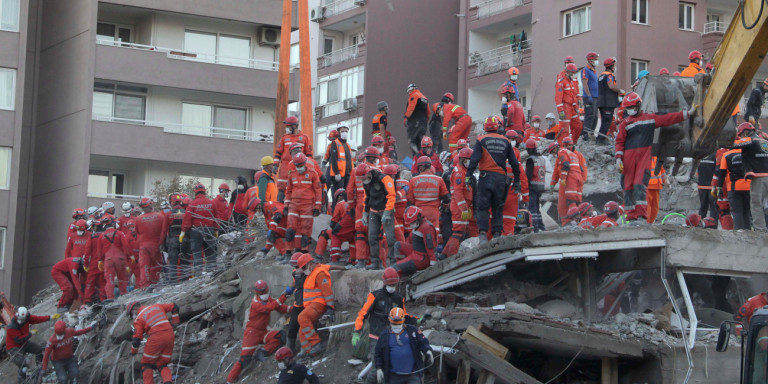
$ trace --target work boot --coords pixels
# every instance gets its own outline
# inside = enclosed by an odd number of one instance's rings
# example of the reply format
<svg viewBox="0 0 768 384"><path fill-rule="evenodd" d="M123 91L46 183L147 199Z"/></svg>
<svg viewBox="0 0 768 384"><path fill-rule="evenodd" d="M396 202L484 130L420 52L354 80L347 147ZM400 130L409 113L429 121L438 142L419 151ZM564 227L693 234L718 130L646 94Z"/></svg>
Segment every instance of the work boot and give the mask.
<svg viewBox="0 0 768 384"><path fill-rule="evenodd" d="M366 268L366 269L371 270L378 270L383 269L382 263L380 259L379 258L375 258L377 259L372 260L371 265Z"/></svg>
<svg viewBox="0 0 768 384"><path fill-rule="evenodd" d="M268 354L266 350L262 348L261 348L255 352L254 359L258 362L262 362L268 360Z"/></svg>
<svg viewBox="0 0 768 384"><path fill-rule="evenodd" d="M326 341L322 341L316 345L310 350L309 354L311 357L315 357L321 354L325 351L327 343Z"/></svg>
<svg viewBox="0 0 768 384"><path fill-rule="evenodd" d="M486 232L482 231L478 233L479 245L482 245L488 243L487 235Z"/></svg>
<svg viewBox="0 0 768 384"><path fill-rule="evenodd" d="M499 232L494 232L492 236L493 239L499 238L501 236Z"/></svg>
<svg viewBox="0 0 768 384"><path fill-rule="evenodd" d="M354 267L357 269L366 269L366 260L358 260L357 265Z"/></svg>

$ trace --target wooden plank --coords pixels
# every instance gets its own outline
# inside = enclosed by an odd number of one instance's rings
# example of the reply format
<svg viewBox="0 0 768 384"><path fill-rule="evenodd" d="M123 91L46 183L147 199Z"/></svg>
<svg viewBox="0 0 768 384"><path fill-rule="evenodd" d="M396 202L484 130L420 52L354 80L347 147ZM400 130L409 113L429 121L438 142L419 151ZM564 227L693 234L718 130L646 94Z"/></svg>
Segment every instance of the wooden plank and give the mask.
<svg viewBox="0 0 768 384"><path fill-rule="evenodd" d="M470 384L471 374L471 365L470 361L466 359L462 359L459 366L457 374L457 384Z"/></svg>
<svg viewBox="0 0 768 384"><path fill-rule="evenodd" d="M473 326L469 326L462 336L465 339L471 341L487 350L497 357L503 360L507 360L510 356L510 351L505 347Z"/></svg>
<svg viewBox="0 0 768 384"><path fill-rule="evenodd" d="M459 344L458 348L460 352L466 360L470 361L472 365L487 371L495 376L495 380L502 383L517 384L541 384L541 382L515 367L507 361L498 358L489 351L470 341L464 340Z"/></svg>

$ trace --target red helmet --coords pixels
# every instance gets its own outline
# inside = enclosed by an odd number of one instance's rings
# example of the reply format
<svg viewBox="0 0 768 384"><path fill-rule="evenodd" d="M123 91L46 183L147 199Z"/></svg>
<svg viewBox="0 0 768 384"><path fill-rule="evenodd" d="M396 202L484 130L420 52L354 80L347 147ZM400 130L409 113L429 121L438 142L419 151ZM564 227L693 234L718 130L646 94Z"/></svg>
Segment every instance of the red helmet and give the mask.
<svg viewBox="0 0 768 384"><path fill-rule="evenodd" d="M446 92L443 96L444 99L448 99L450 103L453 103L455 99L453 94L449 92Z"/></svg>
<svg viewBox="0 0 768 384"><path fill-rule="evenodd" d="M689 55L689 60L691 61L698 60L702 59L702 53L696 50L692 51L691 51Z"/></svg>
<svg viewBox="0 0 768 384"><path fill-rule="evenodd" d="M150 207L153 203L153 202L152 198L148 197L142 197L139 203L139 207L144 208Z"/></svg>
<svg viewBox="0 0 768 384"><path fill-rule="evenodd" d="M704 227L707 228L717 229L718 225L716 220L712 217L706 217L703 219Z"/></svg>
<svg viewBox="0 0 768 384"><path fill-rule="evenodd" d="M461 148L463 149L459 150L458 157L461 158L471 158L473 151L472 149L468 148Z"/></svg>
<svg viewBox="0 0 768 384"><path fill-rule="evenodd" d="M618 213L619 209L619 204L614 201L610 201L606 203L605 204L603 208L603 213L607 215L612 215L610 214Z"/></svg>
<svg viewBox="0 0 768 384"><path fill-rule="evenodd" d="M297 117L295 116L288 116L284 122L285 125L298 125L299 121Z"/></svg>
<svg viewBox="0 0 768 384"><path fill-rule="evenodd" d="M702 220L701 216L697 213L691 213L686 216L686 226L693 227L701 227L702 225Z"/></svg>
<svg viewBox="0 0 768 384"><path fill-rule="evenodd" d="M638 106L642 103L642 100L640 96L635 92L631 92L627 94L626 94L622 102L622 107L627 108Z"/></svg>
<svg viewBox="0 0 768 384"><path fill-rule="evenodd" d="M186 207L191 203L191 199L188 197L187 197L183 199L181 205L183 206L181 207Z"/></svg>
<svg viewBox="0 0 768 384"><path fill-rule="evenodd" d="M269 292L269 288L267 283L262 280L258 280L254 283L253 288L254 292L261 295L261 294L265 294Z"/></svg>
<svg viewBox="0 0 768 384"><path fill-rule="evenodd" d="M338 130L331 130L328 135L328 140L331 141L335 140L336 139L340 136Z"/></svg>
<svg viewBox="0 0 768 384"><path fill-rule="evenodd" d="M531 119L532 123L534 121L539 121L539 122L541 121L541 117L538 115L534 115Z"/></svg>
<svg viewBox="0 0 768 384"><path fill-rule="evenodd" d="M519 75L519 71L518 68L514 67L510 67L512 68L509 68L508 73L510 75Z"/></svg>
<svg viewBox="0 0 768 384"><path fill-rule="evenodd" d="M581 214L579 208L577 207L572 207L568 209L566 216L567 219L573 219L579 217L580 217Z"/></svg>
<svg viewBox="0 0 768 384"><path fill-rule="evenodd" d="M74 219L78 216L84 216L86 213L84 209L80 208L76 208L73 210L72 217Z"/></svg>
<svg viewBox="0 0 768 384"><path fill-rule="evenodd" d="M201 183L196 183L193 188L193 192L196 194L201 193L205 193L206 191L206 187Z"/></svg>
<svg viewBox="0 0 768 384"><path fill-rule="evenodd" d="M535 140L533 139L528 139L525 144L526 149L532 149L537 148L537 144Z"/></svg>
<svg viewBox="0 0 768 384"><path fill-rule="evenodd" d="M399 275L397 271L393 268L389 267L384 270L382 278L384 283L384 285L394 285L398 283L399 281Z"/></svg>
<svg viewBox="0 0 768 384"><path fill-rule="evenodd" d="M372 137L371 145L384 145L385 143L385 142L384 138L379 135Z"/></svg>
<svg viewBox="0 0 768 384"><path fill-rule="evenodd" d="M115 223L115 219L114 216L107 214L106 214L101 218L100 223L101 225L106 226L110 226L114 224Z"/></svg>
<svg viewBox="0 0 768 384"><path fill-rule="evenodd" d="M585 216L592 210L593 206L593 205L587 202L582 202L578 207L581 215L584 216Z"/></svg>
<svg viewBox="0 0 768 384"><path fill-rule="evenodd" d="M433 145L432 139L430 137L426 136L424 136L421 141L421 147L423 148L428 147L432 147Z"/></svg>
<svg viewBox="0 0 768 384"><path fill-rule="evenodd" d="M419 207L413 206L409 206L404 213L404 221L405 225L409 225L416 221L418 218L422 216L422 211Z"/></svg>
<svg viewBox="0 0 768 384"><path fill-rule="evenodd" d="M57 335L64 335L65 332L67 327L65 322L61 320L58 320L55 324L54 329L54 333Z"/></svg>
<svg viewBox="0 0 768 384"><path fill-rule="evenodd" d="M346 199L346 190L342 188L339 188L334 192L333 197L334 201L338 201L338 200L343 197L345 201Z"/></svg>
<svg viewBox="0 0 768 384"><path fill-rule="evenodd" d="M370 167L366 164L364 163L360 163L355 169L355 176L361 177L366 175L367 174Z"/></svg>
<svg viewBox="0 0 768 384"><path fill-rule="evenodd" d="M553 153L559 150L560 146L559 143L555 142L553 142L549 144L546 150L546 153Z"/></svg>
<svg viewBox="0 0 768 384"><path fill-rule="evenodd" d="M386 165L383 169L383 173L390 176L396 176L399 171L399 166L395 164L388 164L390 165Z"/></svg>
<svg viewBox="0 0 768 384"><path fill-rule="evenodd" d="M301 143L295 143L291 145L289 149L289 152L292 152L297 149L303 151L304 145Z"/></svg>
<svg viewBox="0 0 768 384"><path fill-rule="evenodd" d="M457 142L457 148L462 149L460 148L468 147L469 145L468 141L465 139L459 139Z"/></svg>
<svg viewBox="0 0 768 384"><path fill-rule="evenodd" d="M566 72L574 72L574 73L578 71L578 67L574 64L572 63L570 63L566 65Z"/></svg>
<svg viewBox="0 0 768 384"><path fill-rule="evenodd" d="M300 252L295 252L291 257L290 262L289 260L290 265L294 267L298 267L298 262L299 258L304 254Z"/></svg>
<svg viewBox="0 0 768 384"><path fill-rule="evenodd" d="M755 130L755 128L752 124L748 122L745 122L740 124L737 128L737 136L741 137L745 131L750 130Z"/></svg>
<svg viewBox="0 0 768 384"><path fill-rule="evenodd" d="M575 63L575 61L574 57L570 56L566 56L564 60L564 64Z"/></svg>
<svg viewBox="0 0 768 384"><path fill-rule="evenodd" d="M502 123L502 121L500 117L496 116L488 116L485 120L483 126L484 131L489 132L498 130Z"/></svg>
<svg viewBox="0 0 768 384"><path fill-rule="evenodd" d="M297 266L300 268L304 268L309 262L313 261L313 260L312 256L308 253L304 253L298 258L297 262Z"/></svg>
<svg viewBox="0 0 768 384"><path fill-rule="evenodd" d="M572 146L574 145L573 141L571 137L565 137L562 141L562 145L565 146Z"/></svg>
<svg viewBox="0 0 768 384"><path fill-rule="evenodd" d="M417 165L418 167L425 166L431 166L432 164L431 160L429 157L425 156L422 156L418 158Z"/></svg>
<svg viewBox="0 0 768 384"><path fill-rule="evenodd" d="M255 211L258 206L259 205L260 205L262 201L257 197L255 197L251 199L248 204L248 210L253 211Z"/></svg>
<svg viewBox="0 0 768 384"><path fill-rule="evenodd" d="M705 68L708 70L712 70L714 68L712 63L707 63Z"/></svg>
<svg viewBox="0 0 768 384"><path fill-rule="evenodd" d="M293 158L293 162L297 167L299 166L303 166L307 161L307 156L302 153L297 153Z"/></svg>
<svg viewBox="0 0 768 384"><path fill-rule="evenodd" d="M135 301L133 302L129 302L126 306L126 311L129 315L130 316L132 314L133 310L139 308L140 303Z"/></svg>
<svg viewBox="0 0 768 384"><path fill-rule="evenodd" d="M682 74L678 71L675 72L671 75L675 76L679 76Z"/></svg>
<svg viewBox="0 0 768 384"><path fill-rule="evenodd" d="M379 152L377 148L372 146L370 146L365 149L364 154L365 157L374 157L379 158L380 156Z"/></svg>
<svg viewBox="0 0 768 384"><path fill-rule="evenodd" d="M666 68L661 68L659 72L659 75L669 75L670 73L668 69Z"/></svg>
<svg viewBox="0 0 768 384"><path fill-rule="evenodd" d="M294 355L290 347L285 346L283 347L282 347L276 351L275 356L276 361L282 361L293 357Z"/></svg>
<svg viewBox="0 0 768 384"><path fill-rule="evenodd" d="M510 129L505 132L505 135L508 139L513 140L519 141L522 138L519 132L515 130L511 129Z"/></svg>
<svg viewBox="0 0 768 384"><path fill-rule="evenodd" d="M85 230L87 227L87 221L83 219L80 219L75 222L75 228L78 230Z"/></svg>
<svg viewBox="0 0 768 384"><path fill-rule="evenodd" d="M511 86L507 85L502 88L502 94L508 94L506 93L514 94L516 93L515 88Z"/></svg>
<svg viewBox="0 0 768 384"><path fill-rule="evenodd" d="M218 188L220 192L222 190L231 191L230 187L226 183L222 183Z"/></svg>
<svg viewBox="0 0 768 384"><path fill-rule="evenodd" d="M612 57L611 57L604 59L604 65L606 68L612 66L616 63L616 59Z"/></svg>
<svg viewBox="0 0 768 384"><path fill-rule="evenodd" d="M587 60L594 60L599 58L599 54L598 54L595 52L589 52L586 57Z"/></svg>

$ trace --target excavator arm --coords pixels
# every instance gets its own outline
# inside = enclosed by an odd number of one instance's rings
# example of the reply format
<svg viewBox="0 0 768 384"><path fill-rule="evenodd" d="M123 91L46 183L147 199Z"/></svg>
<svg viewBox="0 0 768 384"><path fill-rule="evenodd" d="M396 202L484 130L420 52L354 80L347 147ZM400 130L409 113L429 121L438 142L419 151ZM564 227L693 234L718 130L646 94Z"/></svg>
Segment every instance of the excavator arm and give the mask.
<svg viewBox="0 0 768 384"><path fill-rule="evenodd" d="M726 32L715 53L712 61L715 69L712 76L701 74L696 76L697 88L693 104L698 107L692 126L692 138L695 149L709 149L713 147L724 126L733 113L758 70L768 50L768 0L742 0Z"/></svg>

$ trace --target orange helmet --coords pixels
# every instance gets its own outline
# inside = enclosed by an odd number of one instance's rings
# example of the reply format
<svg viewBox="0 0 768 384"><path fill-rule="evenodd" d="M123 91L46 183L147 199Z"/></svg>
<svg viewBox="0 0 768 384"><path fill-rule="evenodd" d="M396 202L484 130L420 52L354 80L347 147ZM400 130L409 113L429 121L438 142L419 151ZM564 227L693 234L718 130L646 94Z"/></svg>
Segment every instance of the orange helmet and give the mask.
<svg viewBox="0 0 768 384"><path fill-rule="evenodd" d="M517 67L510 67L508 71L509 75L519 75L519 71Z"/></svg>
<svg viewBox="0 0 768 384"><path fill-rule="evenodd" d="M579 210L582 216L585 216L592 210L593 206L593 205L587 202L582 202L582 203L578 205Z"/></svg>
<svg viewBox="0 0 768 384"><path fill-rule="evenodd" d="M566 65L571 63L575 63L575 61L574 57L570 56L566 56L564 60L564 64Z"/></svg>
<svg viewBox="0 0 768 384"><path fill-rule="evenodd" d="M689 55L689 60L691 61L698 60L702 59L702 53L696 50L692 51L691 51Z"/></svg>
<svg viewBox="0 0 768 384"><path fill-rule="evenodd" d="M313 261L313 260L312 256L308 253L304 253L298 258L297 263L298 268L304 268L309 262Z"/></svg>
<svg viewBox="0 0 768 384"><path fill-rule="evenodd" d="M366 175L367 174L370 167L366 164L364 163L360 163L355 169L355 176L362 177Z"/></svg>
<svg viewBox="0 0 768 384"><path fill-rule="evenodd" d="M443 99L447 99L449 101L447 102L453 103L455 99L453 94L449 92L447 92L443 95Z"/></svg>
<svg viewBox="0 0 768 384"><path fill-rule="evenodd" d="M301 252L295 252L291 257L289 264L294 267L298 267L298 262L299 258L303 255Z"/></svg>
<svg viewBox="0 0 768 384"><path fill-rule="evenodd" d="M295 116L288 116L284 122L285 125L298 125L299 121L297 117Z"/></svg>
<svg viewBox="0 0 768 384"><path fill-rule="evenodd" d="M471 158L473 150L469 148L461 148L463 149L459 150L458 157L461 158Z"/></svg>
<svg viewBox="0 0 768 384"><path fill-rule="evenodd" d="M642 100L639 95L635 92L631 92L626 95L625 96L622 102L622 107L625 108L633 107L638 106L642 103Z"/></svg>
<svg viewBox="0 0 768 384"><path fill-rule="evenodd" d="M405 320L405 312L402 308L396 307L397 308L392 308L389 313L389 322L392 324L403 324Z"/></svg>

